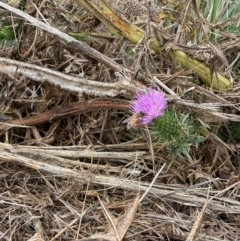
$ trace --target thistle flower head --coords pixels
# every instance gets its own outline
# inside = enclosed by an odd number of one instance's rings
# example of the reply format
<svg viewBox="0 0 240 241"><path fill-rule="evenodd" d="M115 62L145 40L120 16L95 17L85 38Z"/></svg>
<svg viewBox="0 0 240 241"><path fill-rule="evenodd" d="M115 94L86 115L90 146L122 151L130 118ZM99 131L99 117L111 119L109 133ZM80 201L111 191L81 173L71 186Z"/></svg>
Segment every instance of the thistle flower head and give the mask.
<svg viewBox="0 0 240 241"><path fill-rule="evenodd" d="M163 112L166 107L166 99L163 92L162 91L149 88L146 92L142 91L137 92L136 96L135 97L130 103L130 108L132 113L135 114L140 114L140 124L145 125L147 125L152 122L153 119L160 117L163 113Z"/></svg>

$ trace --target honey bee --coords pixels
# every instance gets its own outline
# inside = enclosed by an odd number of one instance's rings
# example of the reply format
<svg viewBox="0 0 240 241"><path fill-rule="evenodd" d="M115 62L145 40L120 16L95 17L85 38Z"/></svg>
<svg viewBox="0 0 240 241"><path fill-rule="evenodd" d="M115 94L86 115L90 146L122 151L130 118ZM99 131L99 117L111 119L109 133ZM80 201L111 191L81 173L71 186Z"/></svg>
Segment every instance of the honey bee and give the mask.
<svg viewBox="0 0 240 241"><path fill-rule="evenodd" d="M136 129L140 127L141 125L141 119L143 115L142 113L136 113L134 114L123 121L123 123L127 123L127 129L133 128Z"/></svg>

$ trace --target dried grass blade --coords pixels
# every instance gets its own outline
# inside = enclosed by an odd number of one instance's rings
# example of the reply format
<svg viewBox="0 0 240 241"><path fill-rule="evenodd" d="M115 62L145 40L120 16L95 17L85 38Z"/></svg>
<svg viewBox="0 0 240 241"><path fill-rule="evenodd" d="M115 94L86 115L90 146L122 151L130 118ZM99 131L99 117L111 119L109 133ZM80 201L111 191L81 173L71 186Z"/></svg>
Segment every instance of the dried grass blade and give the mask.
<svg viewBox="0 0 240 241"><path fill-rule="evenodd" d="M132 222L137 211L140 201L140 194L137 194L137 195L133 202L130 206L128 210L127 210L125 215L123 216L118 220L116 228L119 236L120 238L120 240L122 240L124 236Z"/></svg>
<svg viewBox="0 0 240 241"><path fill-rule="evenodd" d="M205 211L207 207L208 202L206 200L206 202L203 208L199 214L198 215L190 232L186 240L187 241L194 241L196 237L196 236L200 229L203 221L203 216L204 218Z"/></svg>
<svg viewBox="0 0 240 241"><path fill-rule="evenodd" d="M108 228L109 230L107 236L112 236L112 235L116 237L117 240L120 241L121 239L119 237L118 232L116 228L117 220L115 217L114 218L108 209L107 209L101 200L99 196L98 195L98 199L100 203L103 210L104 215L106 219L108 222Z"/></svg>

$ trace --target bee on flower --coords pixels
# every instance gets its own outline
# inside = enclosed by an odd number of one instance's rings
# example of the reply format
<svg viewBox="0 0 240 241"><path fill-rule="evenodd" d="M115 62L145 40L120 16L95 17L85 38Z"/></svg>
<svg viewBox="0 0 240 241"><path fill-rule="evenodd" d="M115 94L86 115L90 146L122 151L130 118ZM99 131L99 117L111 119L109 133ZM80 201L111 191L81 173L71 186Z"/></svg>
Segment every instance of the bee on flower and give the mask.
<svg viewBox="0 0 240 241"><path fill-rule="evenodd" d="M151 88L150 88L146 91L141 91L137 92L134 98L130 102L129 106L132 113L132 116L130 117L126 120L123 122L128 122L128 128L138 128L139 126L143 126L147 125L151 123L153 119L160 117L163 113L167 105L166 97L162 91Z"/></svg>

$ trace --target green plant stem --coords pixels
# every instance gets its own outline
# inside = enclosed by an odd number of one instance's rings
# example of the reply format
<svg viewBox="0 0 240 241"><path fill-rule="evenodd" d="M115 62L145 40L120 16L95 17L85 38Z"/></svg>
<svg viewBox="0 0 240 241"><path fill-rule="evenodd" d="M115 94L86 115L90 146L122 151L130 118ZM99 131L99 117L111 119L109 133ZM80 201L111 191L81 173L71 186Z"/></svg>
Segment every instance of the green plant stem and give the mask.
<svg viewBox="0 0 240 241"><path fill-rule="evenodd" d="M219 73L214 71L212 75L209 67L200 62L189 57L185 52L177 50L172 53L171 52L171 57L177 61L179 63L185 68L194 70L194 71L197 75L207 86L211 86L214 89L219 90L223 90L229 87L230 85L230 81Z"/></svg>
<svg viewBox="0 0 240 241"><path fill-rule="evenodd" d="M130 41L135 44L136 44L141 40L145 33L144 30L135 25L130 24L122 19L114 12L113 12L103 0L99 0L99 5L95 4L93 0L77 0L83 6L102 22L106 26L107 26L110 32L115 35L119 35L123 36ZM171 58L181 64L182 67L189 69L193 69L196 75L201 79L203 83L212 88L216 90L224 90L229 87L230 87L231 83L227 78L223 77L220 73L216 72L212 74L210 68L199 61L190 58L185 52L176 50L178 51L170 51ZM156 53L160 53L160 46L158 41L154 38L151 38L150 46Z"/></svg>

